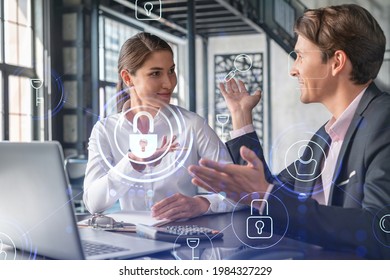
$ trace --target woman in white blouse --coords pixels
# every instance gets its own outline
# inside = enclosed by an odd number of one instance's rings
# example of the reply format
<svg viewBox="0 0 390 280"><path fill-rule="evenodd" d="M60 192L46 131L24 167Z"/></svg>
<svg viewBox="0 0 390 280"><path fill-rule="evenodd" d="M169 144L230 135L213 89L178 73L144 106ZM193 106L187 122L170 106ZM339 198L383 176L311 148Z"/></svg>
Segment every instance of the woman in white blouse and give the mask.
<svg viewBox="0 0 390 280"><path fill-rule="evenodd" d="M114 205L118 199L122 210L151 210L152 215L160 219L166 218L171 220L193 217L206 214L231 211L235 205L221 194L199 193L199 189L191 183L191 177L187 170L188 165L197 164L200 158L207 158L224 163L232 163L228 150L215 133L200 116L183 108L169 104L172 93L177 83L172 51L169 45L157 36L142 32L128 39L121 48L118 64L119 81L118 88L118 108L120 112L97 122L92 131L89 141L89 157L84 186L84 202L88 210L92 213L102 212Z"/></svg>

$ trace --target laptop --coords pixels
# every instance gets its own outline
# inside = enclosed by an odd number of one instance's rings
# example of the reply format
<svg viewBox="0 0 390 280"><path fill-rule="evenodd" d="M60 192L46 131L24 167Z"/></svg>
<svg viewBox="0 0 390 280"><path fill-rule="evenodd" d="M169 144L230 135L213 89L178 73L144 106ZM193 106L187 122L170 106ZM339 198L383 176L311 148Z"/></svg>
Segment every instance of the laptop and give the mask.
<svg viewBox="0 0 390 280"><path fill-rule="evenodd" d="M172 243L146 239L121 233L86 228L78 229L71 198L71 191L65 171L61 145L57 142L32 142L26 143L0 142L0 239L1 245L6 244L14 248L18 258L34 258L39 255L54 259L121 259L132 258L173 249L178 246Z"/></svg>

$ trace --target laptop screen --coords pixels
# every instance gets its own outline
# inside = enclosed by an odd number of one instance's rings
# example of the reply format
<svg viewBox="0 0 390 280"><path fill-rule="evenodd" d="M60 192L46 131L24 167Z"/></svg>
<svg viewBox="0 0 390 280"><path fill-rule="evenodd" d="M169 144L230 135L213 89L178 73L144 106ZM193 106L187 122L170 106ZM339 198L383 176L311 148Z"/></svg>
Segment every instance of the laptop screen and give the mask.
<svg viewBox="0 0 390 280"><path fill-rule="evenodd" d="M60 259L83 259L83 255L78 231L76 225L67 177L64 171L62 148L58 142L36 142L24 143L0 142L0 238L3 243L19 249L18 254L23 254L17 258L30 259L35 258L37 254Z"/></svg>

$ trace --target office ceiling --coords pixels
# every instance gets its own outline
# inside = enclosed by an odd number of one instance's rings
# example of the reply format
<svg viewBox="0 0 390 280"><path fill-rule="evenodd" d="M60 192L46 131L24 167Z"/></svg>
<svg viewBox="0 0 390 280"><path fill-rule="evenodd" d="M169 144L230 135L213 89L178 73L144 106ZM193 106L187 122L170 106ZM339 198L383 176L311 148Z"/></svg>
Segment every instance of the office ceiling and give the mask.
<svg viewBox="0 0 390 280"><path fill-rule="evenodd" d="M246 34L261 33L262 31L260 27L255 22L259 20L254 12L254 7L250 7L250 1L235 1L213 0L195 0L195 28L196 34L207 37L216 36L222 36L238 34ZM182 0L180 1L164 1L164 5L163 9L164 15L167 19L185 28L187 27L187 0Z"/></svg>
<svg viewBox="0 0 390 280"><path fill-rule="evenodd" d="M257 6L259 1L225 0L191 0L190 2L194 3L195 14L195 34L205 37L234 35L241 34L254 34L263 32L259 24L260 20L257 15L259 10ZM154 6L152 13L157 14L161 13L161 18L158 20L149 20L148 24L180 37L186 37L188 34L188 13L189 5L187 0L162 0L161 12L159 8L159 1L154 0L144 1L106 0L108 1L100 1L105 5L129 16L134 17L136 8L143 10L142 4L148 2Z"/></svg>

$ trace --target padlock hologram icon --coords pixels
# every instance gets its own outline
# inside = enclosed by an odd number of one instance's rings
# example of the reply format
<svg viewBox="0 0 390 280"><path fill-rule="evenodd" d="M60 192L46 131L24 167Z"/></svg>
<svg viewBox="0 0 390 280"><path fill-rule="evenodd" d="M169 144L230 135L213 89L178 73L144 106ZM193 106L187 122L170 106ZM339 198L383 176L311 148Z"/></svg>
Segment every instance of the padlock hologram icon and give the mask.
<svg viewBox="0 0 390 280"><path fill-rule="evenodd" d="M153 134L154 130L154 120L151 114L145 111L141 111L136 114L133 119L133 134L130 134L129 139L129 146L132 153L136 156L140 158L145 158L149 157L154 154L157 149L157 134ZM142 116L147 116L149 123L149 133L145 134L139 133L138 128L138 119Z"/></svg>
<svg viewBox="0 0 390 280"><path fill-rule="evenodd" d="M247 237L251 239L267 239L273 237L273 222L272 218L268 214L268 202L263 199L254 199L251 203L251 216L247 218L246 225L246 229ZM253 212L253 206L254 202L259 202L265 204L264 211L264 215L255 216Z"/></svg>

